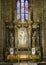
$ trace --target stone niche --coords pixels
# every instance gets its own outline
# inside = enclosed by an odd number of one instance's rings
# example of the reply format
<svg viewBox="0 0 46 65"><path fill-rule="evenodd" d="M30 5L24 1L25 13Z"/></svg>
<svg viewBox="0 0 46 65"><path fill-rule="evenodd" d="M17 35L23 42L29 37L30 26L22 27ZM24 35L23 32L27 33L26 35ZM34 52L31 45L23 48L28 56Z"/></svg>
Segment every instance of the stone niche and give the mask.
<svg viewBox="0 0 46 65"><path fill-rule="evenodd" d="M3 0L5 1L1 0L0 0L0 4L3 4L1 5L0 6L0 44L1 42L0 47L0 60L3 60L3 49L5 46L5 40L4 42L5 38L5 34L6 34L5 30L5 26L4 22L9 22L13 21L14 17L13 19L14 15L14 11L16 8L15 9L16 3L15 5L15 0ZM43 59L45 59L46 57L46 0L42 1L44 0L30 0L33 10L33 19L35 22L40 21L41 25L41 40L43 51ZM1 7L2 7L2 8L1 9Z"/></svg>

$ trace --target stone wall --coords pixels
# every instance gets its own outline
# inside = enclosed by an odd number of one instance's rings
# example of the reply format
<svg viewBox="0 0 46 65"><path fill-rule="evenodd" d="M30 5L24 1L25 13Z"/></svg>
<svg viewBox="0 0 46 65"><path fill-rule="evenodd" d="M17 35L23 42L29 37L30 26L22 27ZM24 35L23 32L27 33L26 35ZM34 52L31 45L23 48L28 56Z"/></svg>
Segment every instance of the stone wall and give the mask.
<svg viewBox="0 0 46 65"><path fill-rule="evenodd" d="M43 14L44 18L43 16L44 20L44 54L45 52L44 57L45 59L46 55L46 0L44 0L44 10Z"/></svg>
<svg viewBox="0 0 46 65"><path fill-rule="evenodd" d="M2 3L1 5L1 0L0 1L0 62L3 58L3 23L2 14L1 10L2 12L2 5L1 7Z"/></svg>

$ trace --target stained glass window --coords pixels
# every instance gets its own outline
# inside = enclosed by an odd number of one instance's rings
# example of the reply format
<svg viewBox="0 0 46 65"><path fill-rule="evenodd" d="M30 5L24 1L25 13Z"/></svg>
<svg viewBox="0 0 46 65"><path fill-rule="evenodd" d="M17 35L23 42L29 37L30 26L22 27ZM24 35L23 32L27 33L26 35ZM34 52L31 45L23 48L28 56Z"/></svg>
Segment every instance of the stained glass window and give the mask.
<svg viewBox="0 0 46 65"><path fill-rule="evenodd" d="M17 3L17 19L20 20L20 1L18 0Z"/></svg>
<svg viewBox="0 0 46 65"><path fill-rule="evenodd" d="M17 0L17 19L22 21L27 20L28 20L28 0Z"/></svg>

